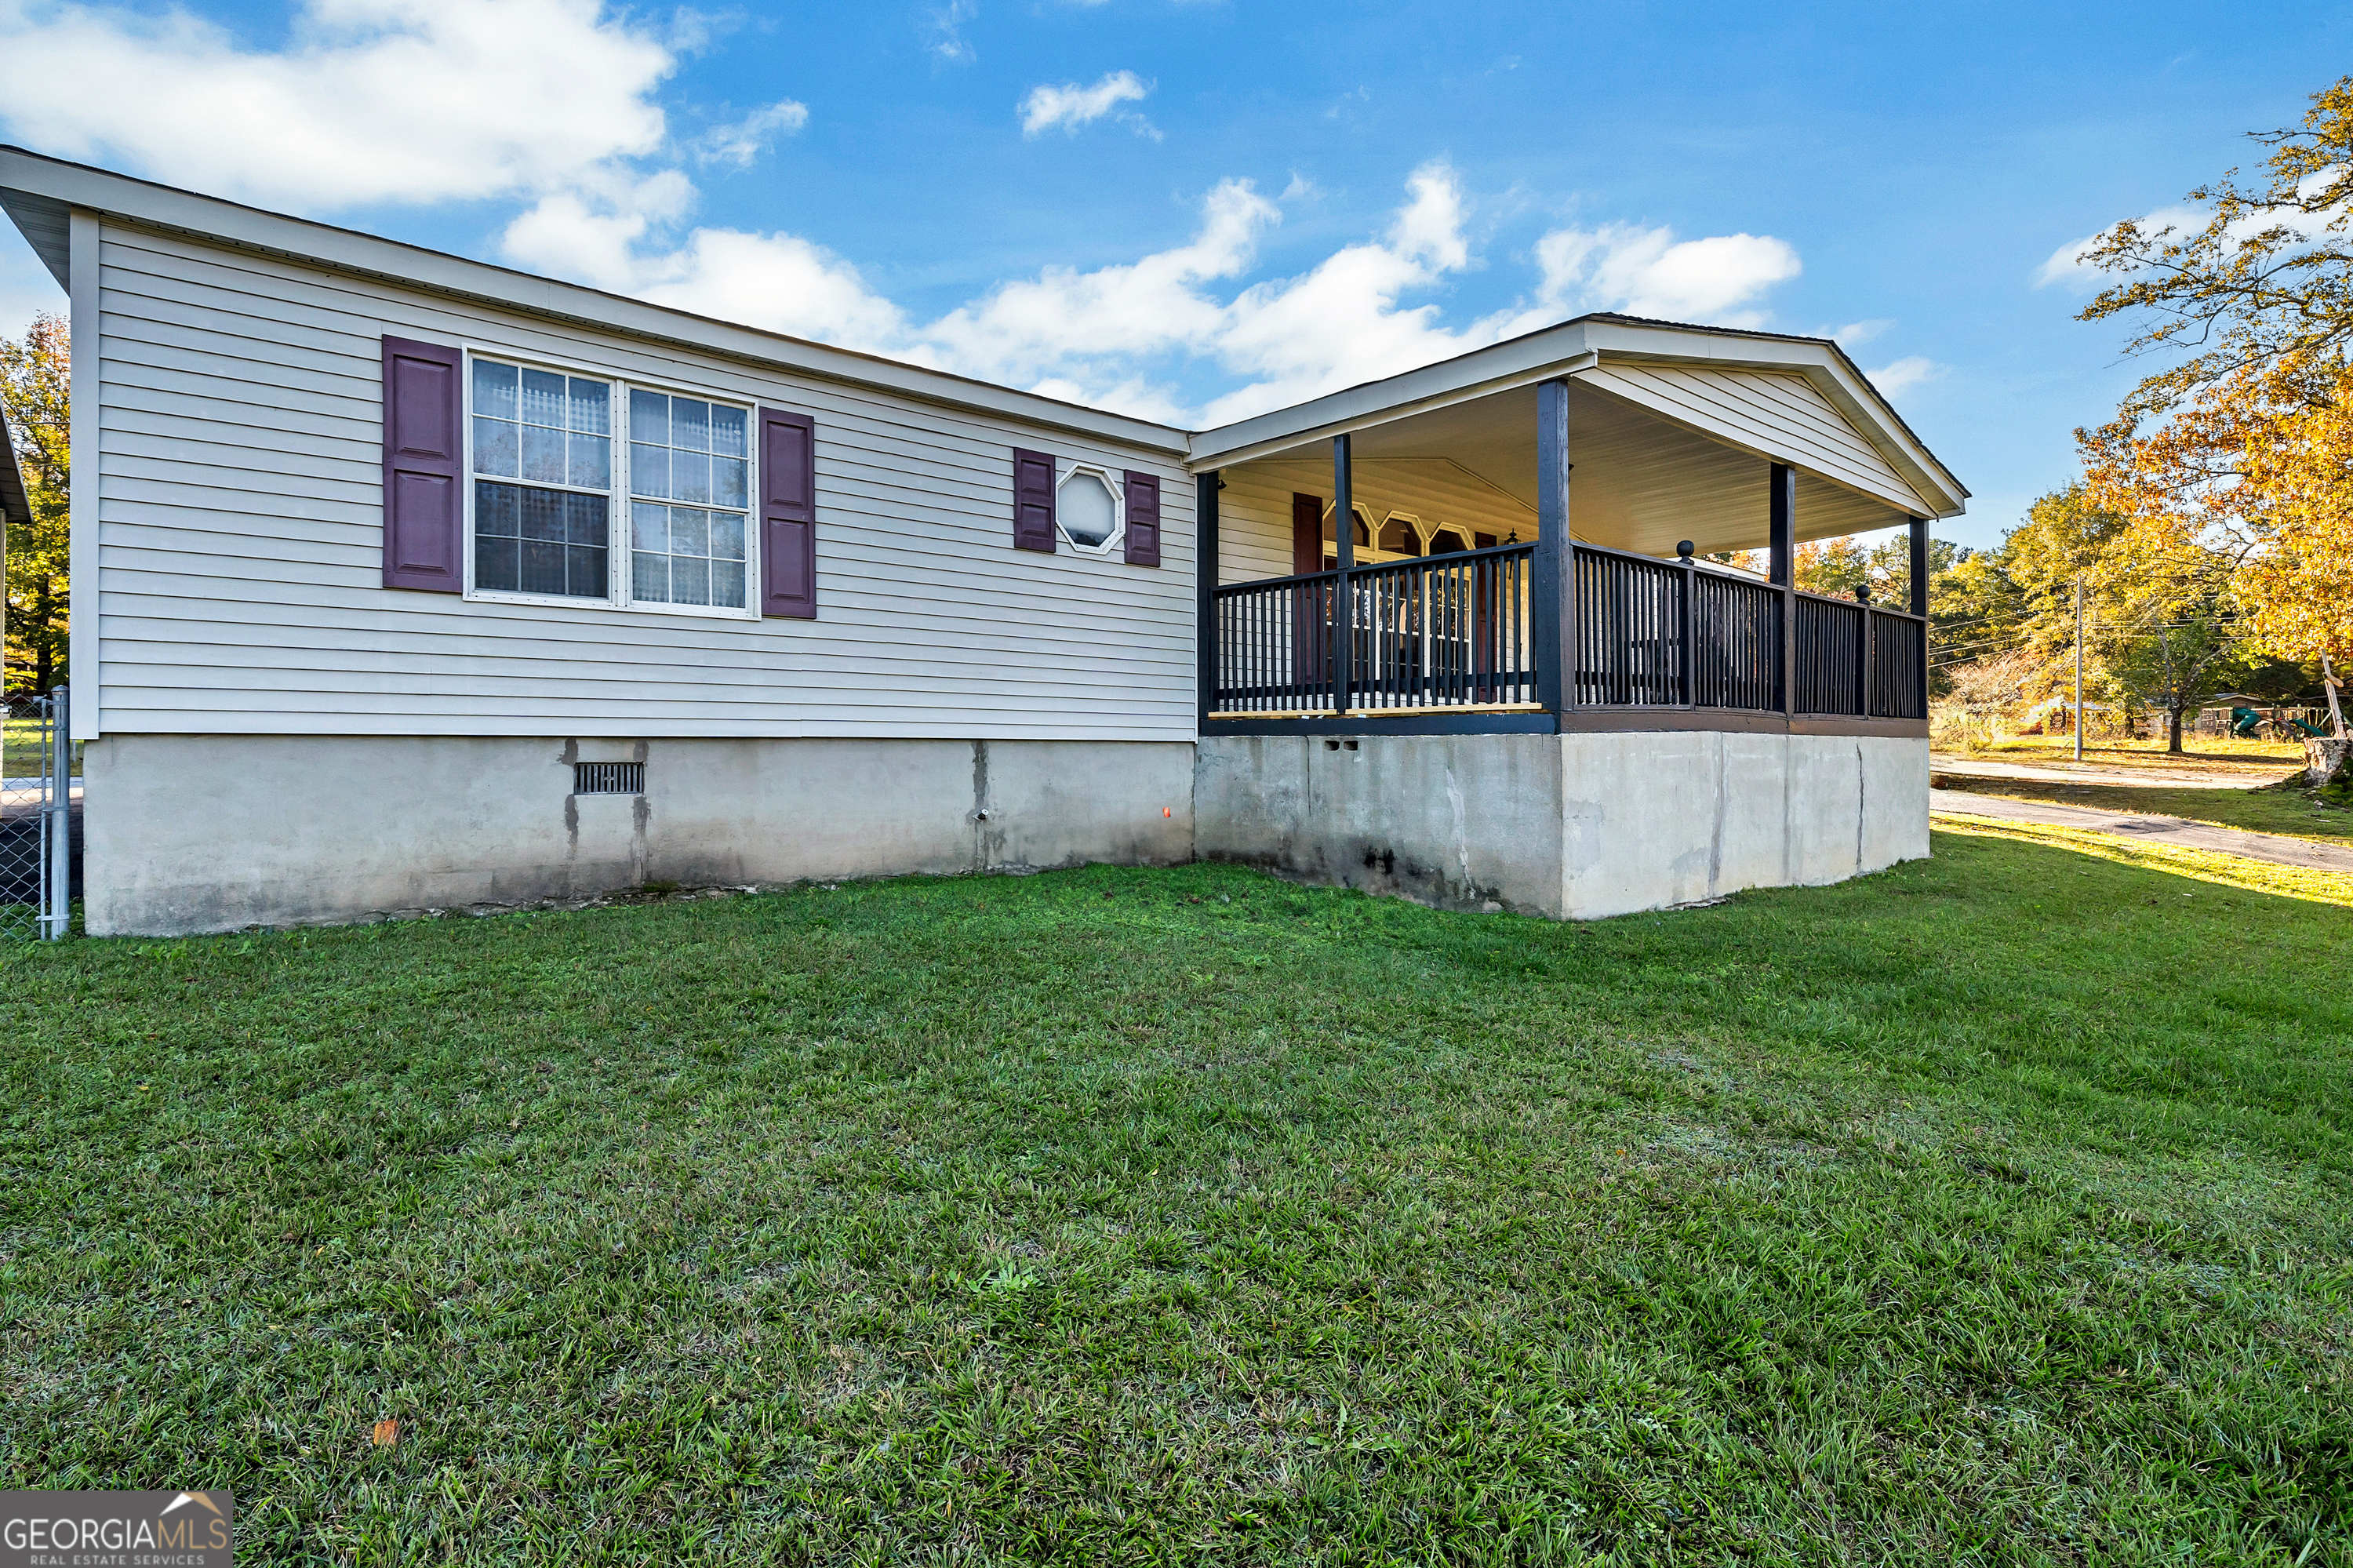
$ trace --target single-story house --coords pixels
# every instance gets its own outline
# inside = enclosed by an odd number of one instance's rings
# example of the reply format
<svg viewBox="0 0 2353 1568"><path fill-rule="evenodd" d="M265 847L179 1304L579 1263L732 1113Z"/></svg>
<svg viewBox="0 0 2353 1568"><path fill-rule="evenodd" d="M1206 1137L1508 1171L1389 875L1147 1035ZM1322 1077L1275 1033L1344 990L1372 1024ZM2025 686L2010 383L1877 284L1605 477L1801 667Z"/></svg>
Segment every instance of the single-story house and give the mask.
<svg viewBox="0 0 2353 1568"><path fill-rule="evenodd" d="M1219 858L1442 904L1579 918L1697 900L1745 886L1829 882L1927 853L1925 561L1927 520L1959 513L1967 493L1832 342L1596 314L1215 429L1186 430L513 271L29 154L0 148L0 204L69 291L73 340L71 721L85 747L86 926L93 934L193 932L588 894L658 880L708 885ZM1915 567L1908 605L1823 599L1789 586L1798 541L1910 522ZM1770 581L1698 558L1766 546Z"/></svg>

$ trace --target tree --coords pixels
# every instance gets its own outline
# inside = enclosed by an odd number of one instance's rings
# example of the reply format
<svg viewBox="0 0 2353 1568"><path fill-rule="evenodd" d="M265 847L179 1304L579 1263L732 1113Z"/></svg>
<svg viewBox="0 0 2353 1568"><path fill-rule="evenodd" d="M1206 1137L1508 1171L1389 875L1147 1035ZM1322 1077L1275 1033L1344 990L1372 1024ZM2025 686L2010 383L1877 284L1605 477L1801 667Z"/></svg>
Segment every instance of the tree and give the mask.
<svg viewBox="0 0 2353 1568"><path fill-rule="evenodd" d="M1932 691L1943 692L1963 666L1982 659L2007 658L2019 650L2029 610L2027 597L2010 572L2007 546L1992 550L1955 550L1949 567L1933 573L1930 584ZM2005 664L2005 676L2013 685L2025 675Z"/></svg>
<svg viewBox="0 0 2353 1568"><path fill-rule="evenodd" d="M2236 681L2245 669L2244 646L2229 599L2229 576L2221 562L2216 561L2184 578L2137 579L2137 593L2119 594L2115 581L2103 579L2105 617L2097 658L2105 683L2131 702L2168 715L2168 752L2181 753L2184 716L2202 706L2206 699Z"/></svg>
<svg viewBox="0 0 2353 1568"><path fill-rule="evenodd" d="M2127 529L2129 520L2096 504L2081 482L2040 497L2030 506L2026 521L2006 534L2000 554L2003 572L2016 597L2015 643L2031 653L2036 672L2029 685L2038 694L2070 689L2078 636L2076 593L2079 582L2084 586L2086 648L2093 646L2089 636L2120 613L2119 607L2105 603L2103 590L2124 580L2125 574L2111 570L2115 545ZM2087 690L2100 691L2101 676L2095 659L2087 675Z"/></svg>
<svg viewBox="0 0 2353 1568"><path fill-rule="evenodd" d="M6 539L5 679L8 689L47 692L67 677L69 625L69 353L67 326L58 317L44 314L17 340L0 339L0 403L26 483L32 520L8 528Z"/></svg>
<svg viewBox="0 0 2353 1568"><path fill-rule="evenodd" d="M2143 323L2127 346L2135 354L2189 351L2185 359L2145 378L2106 427L2076 432L2085 456L2087 493L2096 505L2130 520L2129 558L2166 557L2201 548L2225 556L2236 577L2232 591L2251 644L2281 659L2353 665L2353 76L2316 94L2301 128L2253 133L2270 151L2263 183L2242 186L2235 169L2189 196L2211 209L2208 223L2193 233L2126 220L2098 238L2081 259L2124 279L2092 301L2082 320L2136 313Z"/></svg>
<svg viewBox="0 0 2353 1568"><path fill-rule="evenodd" d="M2263 185L2242 186L2235 168L2189 193L2188 201L2211 209L2208 224L2191 234L2128 218L2097 237L2078 260L2125 280L2101 291L2078 316L2087 322L2134 312L2144 323L2126 346L2133 355L2190 350L2190 357L2145 379L2122 411L2135 417L2168 410L2194 388L2293 362L2341 361L2353 344L2353 75L2315 94L2302 127L2249 133L2252 140L2273 149Z"/></svg>
<svg viewBox="0 0 2353 1568"><path fill-rule="evenodd" d="M1793 567L1794 585L1801 591L1833 597L1850 598L1857 588L1868 588L1872 583L1868 554L1853 537L1844 535L1828 539L1804 542L1795 546Z"/></svg>

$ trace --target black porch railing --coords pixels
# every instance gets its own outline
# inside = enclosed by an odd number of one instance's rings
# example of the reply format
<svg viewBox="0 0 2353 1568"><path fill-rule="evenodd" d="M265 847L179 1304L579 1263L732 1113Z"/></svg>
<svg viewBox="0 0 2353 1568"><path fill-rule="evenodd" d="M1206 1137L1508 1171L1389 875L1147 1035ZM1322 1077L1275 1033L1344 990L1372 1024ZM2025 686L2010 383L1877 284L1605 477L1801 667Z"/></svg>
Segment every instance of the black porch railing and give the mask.
<svg viewBox="0 0 2353 1568"><path fill-rule="evenodd" d="M1212 594L1216 681L1211 713L1230 715L1287 716L1504 711L1539 706L1543 683L1531 627L1533 543L1223 587ZM1867 718L1926 719L1926 621L1880 607L1788 590L1740 574L1579 544L1572 551L1574 673L1561 697L1577 709L1690 708ZM1336 660L1335 623L1348 627L1347 659ZM1345 594L1346 617L1335 615L1335 596Z"/></svg>
<svg viewBox="0 0 2353 1568"><path fill-rule="evenodd" d="M1276 715L1367 711L1393 713L1533 706L1537 700L1529 622L1530 574L1535 545L1507 546L1358 568L1346 574L1351 636L1346 704L1335 697L1334 602L1344 575L1334 571L1236 585L1217 589L1213 597L1218 678L1213 712Z"/></svg>

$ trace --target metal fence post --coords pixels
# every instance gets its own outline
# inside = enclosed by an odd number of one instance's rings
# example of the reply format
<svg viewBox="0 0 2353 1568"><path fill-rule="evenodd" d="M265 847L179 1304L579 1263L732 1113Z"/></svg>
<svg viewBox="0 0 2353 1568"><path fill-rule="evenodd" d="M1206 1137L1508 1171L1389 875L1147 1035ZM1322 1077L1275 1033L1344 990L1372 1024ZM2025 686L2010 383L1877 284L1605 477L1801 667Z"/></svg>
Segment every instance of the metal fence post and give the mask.
<svg viewBox="0 0 2353 1568"><path fill-rule="evenodd" d="M42 897L46 909L40 919L45 940L58 940L68 935L70 922L71 829L69 690L64 685L53 690L49 701L48 790L43 808Z"/></svg>

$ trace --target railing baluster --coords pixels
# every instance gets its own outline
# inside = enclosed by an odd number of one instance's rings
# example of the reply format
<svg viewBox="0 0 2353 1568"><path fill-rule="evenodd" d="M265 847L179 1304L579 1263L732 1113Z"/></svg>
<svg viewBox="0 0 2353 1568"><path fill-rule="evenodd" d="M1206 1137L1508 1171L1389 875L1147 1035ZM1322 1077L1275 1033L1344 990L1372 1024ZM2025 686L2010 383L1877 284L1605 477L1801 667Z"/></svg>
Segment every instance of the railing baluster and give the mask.
<svg viewBox="0 0 2353 1568"><path fill-rule="evenodd" d="M1898 612L1780 588L1712 568L1577 544L1568 563L1577 611L1562 690L1578 706L1683 706L1778 712L1786 685L1795 712L1918 719L1926 632L1921 620ZM1343 579L1335 570L1214 589L1215 709L1230 713L1334 713L1348 709L1453 710L1535 701L1538 673L1533 668L1533 544L1365 566ZM1784 669L1780 618L1794 616L1794 663Z"/></svg>

